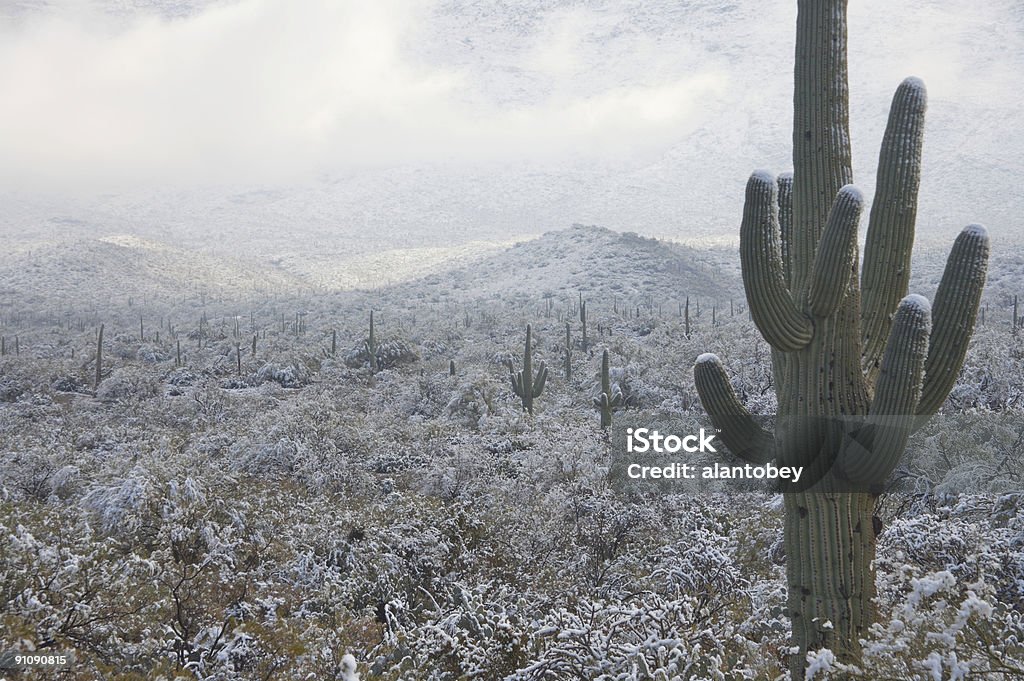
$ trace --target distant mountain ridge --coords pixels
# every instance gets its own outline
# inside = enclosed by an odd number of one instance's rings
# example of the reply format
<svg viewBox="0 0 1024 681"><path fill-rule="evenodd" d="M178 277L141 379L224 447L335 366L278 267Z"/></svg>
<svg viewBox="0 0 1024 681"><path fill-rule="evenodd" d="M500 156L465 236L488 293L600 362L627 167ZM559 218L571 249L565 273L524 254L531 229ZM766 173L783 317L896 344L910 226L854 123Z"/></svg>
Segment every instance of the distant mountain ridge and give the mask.
<svg viewBox="0 0 1024 681"><path fill-rule="evenodd" d="M417 252L399 248L375 254L374 269L351 275L350 280L335 278L336 286L324 286L323 278L302 270L300 255L263 260L196 252L128 234L42 244L0 260L0 280L5 301L27 309L93 305L124 305L131 298L172 306L190 299L197 301L208 292L210 297L305 292L368 294L414 306L421 300L461 302L499 297L542 298L582 295L633 306L657 292L659 300L682 300L687 296L742 295L735 254L730 250L700 250L666 241L579 224L505 247L476 245L454 250L447 260L441 252L417 260ZM343 273L347 263L340 258L331 268ZM366 267L362 260L355 260L352 268ZM330 259L321 253L320 262Z"/></svg>

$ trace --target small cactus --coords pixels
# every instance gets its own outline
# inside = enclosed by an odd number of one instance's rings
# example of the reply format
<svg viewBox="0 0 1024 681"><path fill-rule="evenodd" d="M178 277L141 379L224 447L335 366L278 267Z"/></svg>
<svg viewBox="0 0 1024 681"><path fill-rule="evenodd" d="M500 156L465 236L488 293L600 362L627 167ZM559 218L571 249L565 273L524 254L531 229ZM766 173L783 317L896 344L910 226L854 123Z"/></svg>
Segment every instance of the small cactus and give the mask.
<svg viewBox="0 0 1024 681"><path fill-rule="evenodd" d="M595 406L600 412L600 426L604 429L611 427L613 411L623 405L623 396L617 385L613 390L610 379L610 367L608 350L604 349L602 356L601 379L601 393L593 401Z"/></svg>
<svg viewBox="0 0 1024 681"><path fill-rule="evenodd" d="M369 325L369 337L365 344L365 348L369 357L370 368L372 373L376 373L378 369L377 354L377 346L375 337L374 316L372 309L370 312Z"/></svg>
<svg viewBox="0 0 1024 681"><path fill-rule="evenodd" d="M580 306L580 317L582 328L581 348L586 352L588 345L587 322L586 302L581 297Z"/></svg>
<svg viewBox="0 0 1024 681"><path fill-rule="evenodd" d="M564 368L565 378L567 383L571 381L572 369L572 352L570 324L566 323L566 330L564 354Z"/></svg>
<svg viewBox="0 0 1024 681"><path fill-rule="evenodd" d="M690 327L690 317L689 313L690 303L689 296L687 296L685 301L684 314L684 320L685 336L689 339L691 334Z"/></svg>
<svg viewBox="0 0 1024 681"><path fill-rule="evenodd" d="M532 330L529 324L526 331L526 337L523 366L522 370L517 373L510 370L511 382L515 394L520 397L525 411L532 415L534 399L541 395L547 378L548 372L544 362L540 363L536 377L532 371Z"/></svg>
<svg viewBox="0 0 1024 681"><path fill-rule="evenodd" d="M104 325L101 324L98 331L96 355L96 365L94 385L94 389L97 388L102 380L102 351L103 341Z"/></svg>

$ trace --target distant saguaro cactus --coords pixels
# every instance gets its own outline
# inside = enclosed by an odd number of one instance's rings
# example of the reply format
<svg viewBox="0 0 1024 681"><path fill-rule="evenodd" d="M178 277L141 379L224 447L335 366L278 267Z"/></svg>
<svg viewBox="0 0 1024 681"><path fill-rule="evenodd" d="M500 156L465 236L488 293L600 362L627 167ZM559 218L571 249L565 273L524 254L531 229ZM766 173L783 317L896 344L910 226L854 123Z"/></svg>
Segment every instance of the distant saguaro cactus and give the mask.
<svg viewBox="0 0 1024 681"><path fill-rule="evenodd" d="M99 385L102 380L102 351L103 343L104 325L101 324L98 331L97 340L96 355L95 360L96 364L94 384L94 389L98 388Z"/></svg>
<svg viewBox="0 0 1024 681"><path fill-rule="evenodd" d="M586 301L581 298L580 303L580 317L582 330L581 333L581 347L584 352L587 350L588 346L587 317Z"/></svg>
<svg viewBox="0 0 1024 681"><path fill-rule="evenodd" d="M875 618L875 532L873 518L876 496L899 461L911 431L939 409L958 376L974 325L986 273L989 244L984 227L969 225L956 239L932 306L923 297L907 294L918 190L926 95L922 82L909 77L896 90L882 144L863 264L858 278L857 227L864 199L852 184L846 53L846 0L799 0L796 47L793 176L754 172L747 184L740 240L743 279L751 317L771 347L778 407L774 434L762 428L739 401L717 356L703 354L695 364L695 382L703 404L729 450L746 460L805 467L800 486L785 490L785 544L791 641L801 654L790 657L791 678L803 680L807 651L829 647L841 663L857 664L861 659L860 642Z"/></svg>
<svg viewBox="0 0 1024 681"><path fill-rule="evenodd" d="M623 397L621 392L617 387L613 390L610 379L610 363L608 350L604 349L602 356L602 362L600 378L601 382L601 392L593 401L595 407L600 411L600 428L611 428L613 411L623 405Z"/></svg>
<svg viewBox="0 0 1024 681"><path fill-rule="evenodd" d="M690 300L688 295L685 300L684 315L684 322L685 336L689 339L691 334L690 325L690 317L689 313L690 305Z"/></svg>
<svg viewBox="0 0 1024 681"><path fill-rule="evenodd" d="M571 381L572 371L572 356L571 333L571 328L569 323L566 323L566 329L564 355L564 372L567 384Z"/></svg>
<svg viewBox="0 0 1024 681"><path fill-rule="evenodd" d="M526 331L526 338L523 365L523 369L517 373L510 370L512 387L516 395L520 397L524 409L532 416L534 399L541 395L547 378L548 372L544 362L540 363L536 376L533 375L532 366L532 330L529 324Z"/></svg>
<svg viewBox="0 0 1024 681"><path fill-rule="evenodd" d="M374 314L371 309L369 320L369 334L368 339L365 344L365 348L369 356L369 364L372 373L376 373L378 369L377 352L377 346L375 337Z"/></svg>

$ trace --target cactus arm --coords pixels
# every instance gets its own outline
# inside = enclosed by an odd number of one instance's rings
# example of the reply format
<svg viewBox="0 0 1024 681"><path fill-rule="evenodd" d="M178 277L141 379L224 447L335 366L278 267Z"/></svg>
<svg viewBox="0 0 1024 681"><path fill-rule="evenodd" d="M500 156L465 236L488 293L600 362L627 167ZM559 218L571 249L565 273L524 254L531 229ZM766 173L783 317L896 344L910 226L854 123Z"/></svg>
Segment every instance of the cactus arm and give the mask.
<svg viewBox="0 0 1024 681"><path fill-rule="evenodd" d="M517 396L522 397L521 376L522 376L521 371L518 375L514 372L510 372L510 376L512 387L514 392Z"/></svg>
<svg viewBox="0 0 1024 681"><path fill-rule="evenodd" d="M820 240L809 280L808 301L811 312L817 317L829 317L835 312L846 295L855 258L857 228L863 204L863 195L854 185L846 185L840 190L833 203L829 218Z"/></svg>
<svg viewBox="0 0 1024 681"><path fill-rule="evenodd" d="M695 385L703 405L719 432L719 437L734 455L752 463L766 463L774 458L774 447L773 436L759 425L738 399L729 381L719 358L715 354L707 353L698 357L694 366Z"/></svg>
<svg viewBox="0 0 1024 681"><path fill-rule="evenodd" d="M812 323L795 305L784 280L779 241L779 230L775 180L768 172L758 171L751 175L747 185L740 240L743 281L753 320L767 341L778 350L786 352L799 350L811 340L813 329Z"/></svg>
<svg viewBox="0 0 1024 681"><path fill-rule="evenodd" d="M535 398L541 395L548 376L548 370L544 362L542 361L539 366L538 373L533 383L532 390L532 396Z"/></svg>
<svg viewBox="0 0 1024 681"><path fill-rule="evenodd" d="M908 291L920 179L924 124L927 96L924 85L918 78L906 78L894 94L880 153L876 179L876 191L870 214L861 281L862 295L861 318L864 366L869 385L874 383L883 354L894 310Z"/></svg>
<svg viewBox="0 0 1024 681"><path fill-rule="evenodd" d="M777 179L778 191L778 216L780 231L780 250L784 281L790 283L792 274L790 266L792 255L791 250L793 238L793 175L790 171L780 174Z"/></svg>
<svg viewBox="0 0 1024 681"><path fill-rule="evenodd" d="M974 328L986 275L989 250L989 241L986 229L979 224L967 226L958 236L950 253L933 305L933 328L930 340L922 396L916 414L929 417L937 412L953 387L963 365L970 337Z"/></svg>
<svg viewBox="0 0 1024 681"><path fill-rule="evenodd" d="M602 392L598 397L594 398L594 404L600 413L600 428L607 428L611 426L612 422L612 413L613 407L610 399L607 393Z"/></svg>
<svg viewBox="0 0 1024 681"><path fill-rule="evenodd" d="M847 441L840 454L840 466L846 478L856 483L880 485L898 464L916 420L914 415L921 397L931 328L931 307L926 299L917 295L909 295L901 301L894 317L866 427L863 434L854 441Z"/></svg>

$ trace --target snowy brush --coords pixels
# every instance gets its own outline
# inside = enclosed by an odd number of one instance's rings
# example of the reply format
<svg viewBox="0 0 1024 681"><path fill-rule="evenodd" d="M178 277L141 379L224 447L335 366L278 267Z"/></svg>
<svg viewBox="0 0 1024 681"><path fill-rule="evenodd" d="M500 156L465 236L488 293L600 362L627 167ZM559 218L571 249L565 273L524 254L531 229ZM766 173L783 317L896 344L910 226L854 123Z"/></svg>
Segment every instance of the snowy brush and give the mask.
<svg viewBox="0 0 1024 681"><path fill-rule="evenodd" d="M610 367L608 350L604 349L602 356L601 379L601 393L593 401L595 407L600 411L600 422L601 428L611 428L613 411L623 405L623 397L621 392L618 388L612 389L610 378Z"/></svg>
<svg viewBox="0 0 1024 681"><path fill-rule="evenodd" d="M878 491L900 460L910 433L941 406L958 376L975 321L987 267L989 245L985 228L968 225L956 239L933 303L907 292L919 185L926 93L922 81L908 77L895 92L882 144L862 266L858 275L857 229L864 199L852 183L848 105L846 0L799 0L794 103L794 174L775 178L763 171L753 173L747 184L740 239L743 281L752 318L771 348L779 413L774 433L764 430L739 401L717 356L702 354L694 366L696 388L725 445L737 456L752 462L804 467L806 484L785 494L785 547L787 559L788 608L794 645L801 654L791 656L792 679L804 679L806 652L829 647L841 663L856 664L861 660L860 642L874 619L876 529L872 518Z"/></svg>
<svg viewBox="0 0 1024 681"><path fill-rule="evenodd" d="M543 360L539 366L537 374L534 378L532 367L532 333L531 326L527 325L523 369L517 373L510 371L512 387L516 395L520 397L524 408L529 414L533 415L533 401L542 394L547 377L548 371Z"/></svg>

